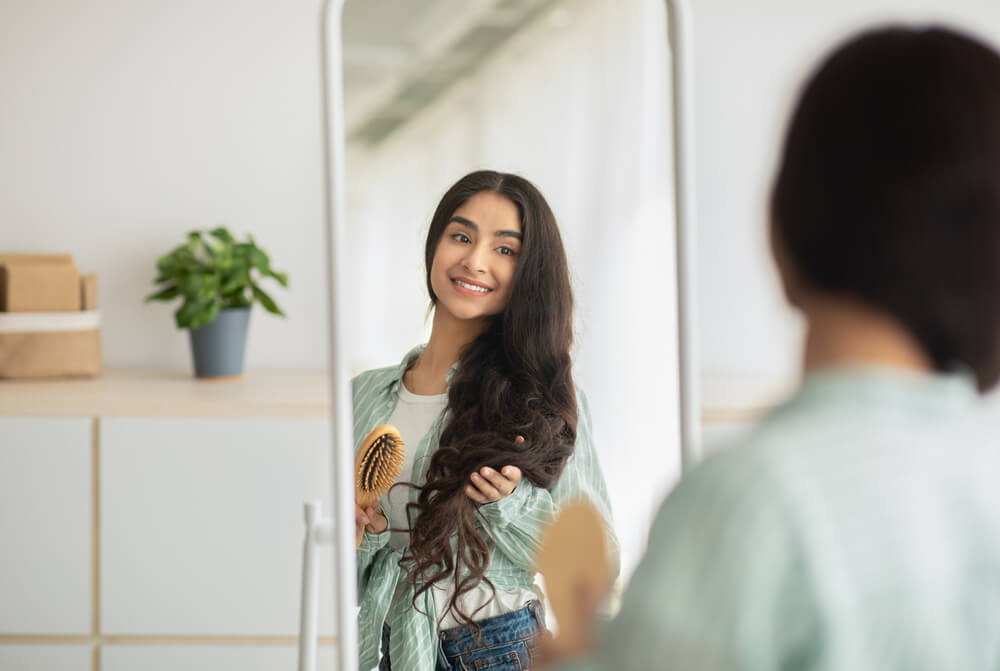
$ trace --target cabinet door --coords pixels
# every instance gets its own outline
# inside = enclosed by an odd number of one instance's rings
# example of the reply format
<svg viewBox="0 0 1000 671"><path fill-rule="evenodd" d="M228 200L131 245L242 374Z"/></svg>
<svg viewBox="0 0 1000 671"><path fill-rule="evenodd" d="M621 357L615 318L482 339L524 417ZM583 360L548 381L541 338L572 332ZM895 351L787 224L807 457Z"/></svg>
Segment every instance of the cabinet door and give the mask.
<svg viewBox="0 0 1000 671"><path fill-rule="evenodd" d="M7 671L93 671L91 647L87 645L73 644L46 645L40 644L2 644L0 648L0 669Z"/></svg>
<svg viewBox="0 0 1000 671"><path fill-rule="evenodd" d="M75 418L20 418L2 417L0 421L0 604L0 634L87 634L91 632L92 548L91 420Z"/></svg>
<svg viewBox="0 0 1000 671"><path fill-rule="evenodd" d="M298 632L302 545L304 534L303 502L319 498L329 512L330 468L330 425L328 420L107 418L101 421L101 586L102 632L107 634L164 635L291 636ZM332 635L332 550L322 550L320 634Z"/></svg>

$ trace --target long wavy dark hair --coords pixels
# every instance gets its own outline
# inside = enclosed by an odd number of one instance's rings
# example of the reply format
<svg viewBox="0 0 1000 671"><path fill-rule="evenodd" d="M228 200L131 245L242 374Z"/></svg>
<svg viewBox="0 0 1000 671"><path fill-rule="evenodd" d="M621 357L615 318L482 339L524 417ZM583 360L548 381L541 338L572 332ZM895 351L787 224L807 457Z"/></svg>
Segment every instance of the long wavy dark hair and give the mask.
<svg viewBox="0 0 1000 671"><path fill-rule="evenodd" d="M448 392L449 415L416 502L409 504L410 544L403 562L415 590L415 599L437 582L451 577L456 585L449 607L464 621L473 623L472 616L456 606L460 596L484 582L493 587L485 576L492 549L490 529L475 503L463 492L471 474L486 466L497 470L509 464L520 468L526 481L550 490L556 483L575 445L578 415L570 355L573 333L573 299L566 256L554 215L538 188L520 176L490 171L476 171L460 179L442 196L431 221L425 249L427 284L432 303L437 301L430 282L432 261L439 242L454 212L474 195L491 191L511 201L517 207L523 236L508 303L502 313L491 317L484 331L463 349Z"/></svg>

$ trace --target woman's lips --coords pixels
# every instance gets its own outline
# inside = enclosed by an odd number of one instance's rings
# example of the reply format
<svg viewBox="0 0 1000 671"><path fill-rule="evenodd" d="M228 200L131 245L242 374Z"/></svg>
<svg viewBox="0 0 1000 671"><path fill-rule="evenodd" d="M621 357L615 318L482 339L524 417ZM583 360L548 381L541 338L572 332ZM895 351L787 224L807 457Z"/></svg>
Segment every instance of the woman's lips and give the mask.
<svg viewBox="0 0 1000 671"><path fill-rule="evenodd" d="M481 284L465 279L452 278L451 282L458 292L470 296L482 296L486 295L492 291L492 289Z"/></svg>

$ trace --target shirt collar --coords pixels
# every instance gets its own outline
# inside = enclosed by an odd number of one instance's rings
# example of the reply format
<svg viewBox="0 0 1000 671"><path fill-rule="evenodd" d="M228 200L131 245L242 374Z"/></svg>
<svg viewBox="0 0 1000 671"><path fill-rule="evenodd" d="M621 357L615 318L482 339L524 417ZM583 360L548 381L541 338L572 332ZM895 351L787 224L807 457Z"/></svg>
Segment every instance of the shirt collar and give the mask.
<svg viewBox="0 0 1000 671"><path fill-rule="evenodd" d="M948 413L967 409L974 405L978 399L975 377L970 371L963 369L947 372L916 373L888 367L870 366L846 366L808 372L804 379L799 396L808 399L821 399L826 403L838 398L850 402L858 402L873 407L880 407L888 404L922 409L926 413Z"/></svg>
<svg viewBox="0 0 1000 671"><path fill-rule="evenodd" d="M394 371L388 389L389 393L397 394L406 370L411 366L414 361L426 347L426 344L420 344L408 351ZM449 386L460 362L456 361L451 367L446 375L446 381Z"/></svg>

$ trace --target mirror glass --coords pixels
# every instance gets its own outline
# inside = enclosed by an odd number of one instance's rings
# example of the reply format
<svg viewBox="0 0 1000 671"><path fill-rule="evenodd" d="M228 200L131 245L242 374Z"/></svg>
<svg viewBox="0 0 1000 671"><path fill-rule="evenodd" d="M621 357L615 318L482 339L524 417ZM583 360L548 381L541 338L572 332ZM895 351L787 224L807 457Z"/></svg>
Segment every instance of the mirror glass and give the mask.
<svg viewBox="0 0 1000 671"><path fill-rule="evenodd" d="M556 214L567 253L575 296L574 378L589 400L595 442L610 492L626 572L640 553L652 509L679 470L676 406L675 288L671 192L668 58L664 7L658 2L510 0L503 2L370 3L358 0L345 5L346 118L349 141L347 167L351 316L349 355L355 372L398 363L415 344L426 342L430 329L423 251L431 215L444 192L462 175L480 168L516 173L534 182Z"/></svg>

